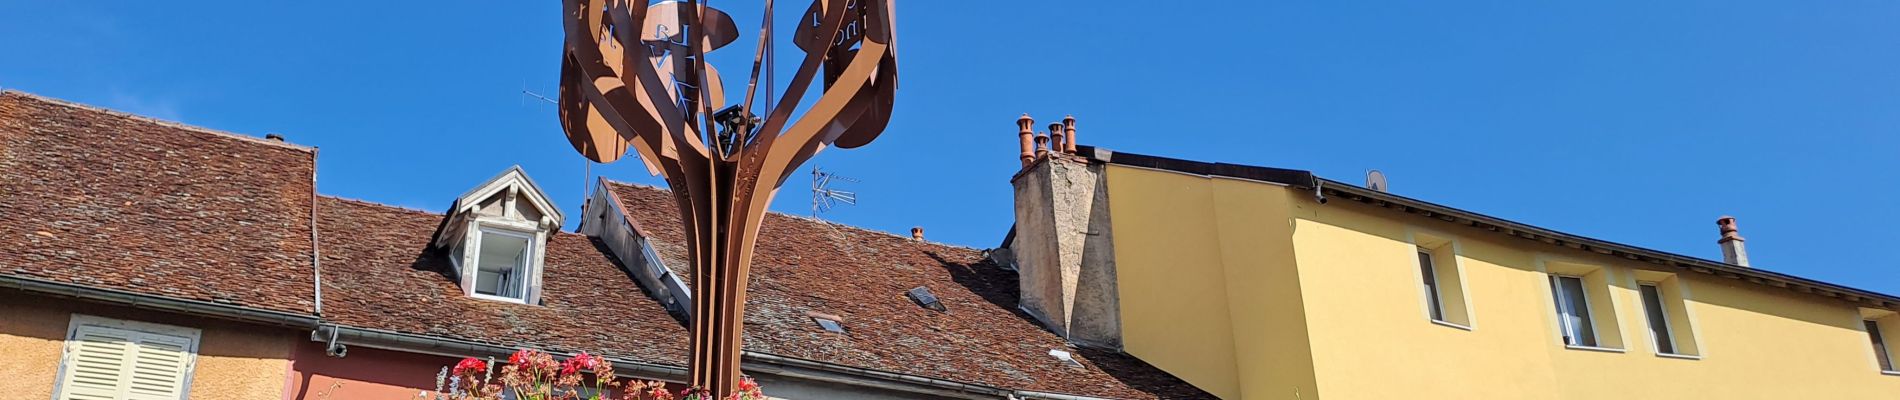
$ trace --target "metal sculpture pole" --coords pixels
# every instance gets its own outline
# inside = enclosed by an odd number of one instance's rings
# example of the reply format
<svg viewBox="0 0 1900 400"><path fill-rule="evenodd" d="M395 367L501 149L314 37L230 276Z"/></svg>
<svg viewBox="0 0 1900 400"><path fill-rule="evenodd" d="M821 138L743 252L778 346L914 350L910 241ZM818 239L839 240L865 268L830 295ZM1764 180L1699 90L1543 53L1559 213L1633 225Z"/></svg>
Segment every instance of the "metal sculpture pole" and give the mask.
<svg viewBox="0 0 1900 400"><path fill-rule="evenodd" d="M691 383L723 399L735 390L739 374L744 307L749 267L762 218L778 187L799 165L829 145L851 148L868 144L883 131L889 119L896 82L892 0L813 0L791 39L805 53L790 84L762 119L751 112L760 70L772 39L771 0L765 2L766 16L743 104L726 107L724 88L717 70L706 64L705 54L736 41L738 34L729 15L694 1L563 0L566 36L561 78L560 120L572 145L583 155L597 162L613 162L632 148L651 173L664 175L681 213L693 266ZM791 116L816 78L823 77L823 92L801 117Z"/></svg>

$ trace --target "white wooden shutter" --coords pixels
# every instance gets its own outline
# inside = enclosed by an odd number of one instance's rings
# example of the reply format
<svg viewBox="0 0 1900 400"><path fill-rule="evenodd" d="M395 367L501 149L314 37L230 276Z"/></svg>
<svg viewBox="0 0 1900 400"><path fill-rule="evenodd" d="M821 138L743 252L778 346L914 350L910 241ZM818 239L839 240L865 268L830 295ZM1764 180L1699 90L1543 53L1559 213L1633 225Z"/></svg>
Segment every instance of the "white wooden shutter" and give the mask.
<svg viewBox="0 0 1900 400"><path fill-rule="evenodd" d="M161 333L89 324L75 324L62 370L58 400L176 400L185 398L186 386L194 358L196 332Z"/></svg>
<svg viewBox="0 0 1900 400"><path fill-rule="evenodd" d="M190 338L152 333L140 333L134 362L129 369L130 373L125 399L130 400L171 400L182 399L187 381L187 373L192 359Z"/></svg>
<svg viewBox="0 0 1900 400"><path fill-rule="evenodd" d="M127 375L129 361L135 357L134 332L109 328L82 325L77 328L72 340L68 342L67 358L64 362L64 376L60 384L60 400L113 400L118 398Z"/></svg>

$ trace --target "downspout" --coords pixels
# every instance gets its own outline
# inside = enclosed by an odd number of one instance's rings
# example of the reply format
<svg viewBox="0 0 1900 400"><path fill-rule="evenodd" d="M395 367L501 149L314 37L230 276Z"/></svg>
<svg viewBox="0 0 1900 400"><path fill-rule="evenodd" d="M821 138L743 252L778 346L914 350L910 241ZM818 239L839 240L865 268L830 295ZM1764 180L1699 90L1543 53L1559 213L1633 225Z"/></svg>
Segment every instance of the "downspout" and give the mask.
<svg viewBox="0 0 1900 400"><path fill-rule="evenodd" d="M311 150L312 159L311 188L310 234L311 238L313 271L314 299L313 311L316 316L322 316L322 299L321 262L317 215L318 194L316 190L317 180L317 156L318 148L313 146Z"/></svg>

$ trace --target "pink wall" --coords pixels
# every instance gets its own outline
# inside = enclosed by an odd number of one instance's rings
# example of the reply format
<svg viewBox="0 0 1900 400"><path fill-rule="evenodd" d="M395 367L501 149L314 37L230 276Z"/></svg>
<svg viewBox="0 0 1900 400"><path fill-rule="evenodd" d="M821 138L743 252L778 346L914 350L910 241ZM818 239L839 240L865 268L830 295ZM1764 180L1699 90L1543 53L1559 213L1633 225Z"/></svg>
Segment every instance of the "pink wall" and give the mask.
<svg viewBox="0 0 1900 400"><path fill-rule="evenodd" d="M357 347L350 347L346 358L329 357L325 353L323 343L302 341L293 352L284 400L358 400L375 400L379 399L400 400L415 399L421 391L432 391L435 387L435 378L443 367L453 365L459 359Z"/></svg>
<svg viewBox="0 0 1900 400"><path fill-rule="evenodd" d="M345 358L331 357L324 353L324 343L301 341L293 351L284 396L285 400L414 400L420 392L435 390L435 378L443 367L453 365L461 359L351 346ZM668 382L669 390L676 392L685 388L682 384Z"/></svg>

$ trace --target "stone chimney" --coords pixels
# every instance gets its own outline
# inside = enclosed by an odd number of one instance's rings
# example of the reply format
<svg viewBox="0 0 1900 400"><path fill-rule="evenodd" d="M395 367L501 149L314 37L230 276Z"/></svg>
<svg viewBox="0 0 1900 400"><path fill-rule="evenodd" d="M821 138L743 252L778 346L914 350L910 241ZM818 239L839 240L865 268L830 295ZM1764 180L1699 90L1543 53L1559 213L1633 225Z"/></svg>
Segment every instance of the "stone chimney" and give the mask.
<svg viewBox="0 0 1900 400"><path fill-rule="evenodd" d="M1735 217L1730 216L1721 216L1716 222L1720 228L1721 237L1717 243L1722 247L1723 261L1728 264L1748 267L1749 263L1744 245L1745 239L1739 235Z"/></svg>
<svg viewBox="0 0 1900 400"><path fill-rule="evenodd" d="M917 241L924 241L924 230L920 226L911 228L911 236L912 240Z"/></svg>
<svg viewBox="0 0 1900 400"><path fill-rule="evenodd" d="M1031 162L1013 178L1016 228L1014 239L1008 244L1010 257L1018 272L1020 307L1050 330L1080 345L1116 349L1121 347L1119 309L1104 167L1102 162L1064 155L1073 143L1073 119L1067 119L1064 124L1052 127L1052 131L1062 132L1064 139L1048 147L1052 153L1045 159Z"/></svg>

